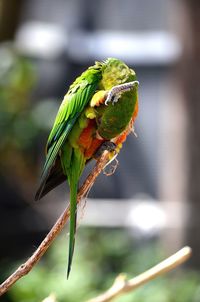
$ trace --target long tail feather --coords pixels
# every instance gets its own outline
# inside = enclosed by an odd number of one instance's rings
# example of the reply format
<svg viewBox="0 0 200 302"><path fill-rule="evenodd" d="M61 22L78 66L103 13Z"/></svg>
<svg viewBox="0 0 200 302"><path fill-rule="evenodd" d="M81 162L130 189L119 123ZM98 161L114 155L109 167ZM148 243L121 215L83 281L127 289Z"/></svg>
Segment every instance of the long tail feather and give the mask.
<svg viewBox="0 0 200 302"><path fill-rule="evenodd" d="M70 185L70 229L69 248L68 265L67 274L67 278L68 278L70 273L73 256L74 252L75 240L76 228L77 210L77 183L73 183L73 180Z"/></svg>
<svg viewBox="0 0 200 302"><path fill-rule="evenodd" d="M70 158L68 158L68 155L67 148L66 148L62 150L61 162L64 174L66 175L70 188L70 227L69 236L70 234L69 243L69 254L68 261L67 278L68 278L70 273L75 243L76 226L77 208L77 195L78 185L79 179L85 165L85 160L84 155L80 149L73 149Z"/></svg>

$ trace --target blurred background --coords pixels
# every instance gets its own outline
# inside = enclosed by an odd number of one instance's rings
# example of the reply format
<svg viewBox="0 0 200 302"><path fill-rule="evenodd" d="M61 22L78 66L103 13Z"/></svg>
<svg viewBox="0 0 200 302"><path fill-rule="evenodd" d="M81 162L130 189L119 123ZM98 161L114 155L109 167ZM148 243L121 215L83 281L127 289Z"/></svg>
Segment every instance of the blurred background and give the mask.
<svg viewBox="0 0 200 302"><path fill-rule="evenodd" d="M97 180L89 195L86 207L80 206L79 228L72 272L69 281L66 280L68 238L66 228L37 266L30 274L18 282L1 300L12 302L17 301L24 302L40 301L53 292L59 301L84 301L108 288L117 274L124 271L130 278L142 272L186 244L193 248L193 256L185 267L148 284L139 290L115 301L181 302L200 301L200 218L200 104L199 100L200 50L200 5L198 0L123 0L98 1L86 0L0 0L0 184L0 277L2 281L22 262L29 257L44 237L64 208L68 199L68 189L65 184L52 192L39 202L34 202L34 197L44 160L44 147L51 127L60 103L70 84L76 77L96 60L101 60L112 56L123 60L136 71L140 83L139 90L139 103L140 109L135 128L138 138L130 134L118 158L120 163L114 175L108 177L102 174ZM91 168L89 166L83 176L83 180Z"/></svg>

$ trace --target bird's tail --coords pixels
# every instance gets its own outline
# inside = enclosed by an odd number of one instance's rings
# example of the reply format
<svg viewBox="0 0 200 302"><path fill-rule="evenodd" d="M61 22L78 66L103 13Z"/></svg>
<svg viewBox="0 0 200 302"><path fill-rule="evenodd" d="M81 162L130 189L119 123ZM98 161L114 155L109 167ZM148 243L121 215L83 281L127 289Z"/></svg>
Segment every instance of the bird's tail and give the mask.
<svg viewBox="0 0 200 302"><path fill-rule="evenodd" d="M70 273L73 256L75 243L76 226L77 212L77 186L78 188L77 182L71 181L70 184L70 222L69 241L69 248L68 263L67 274L67 278L68 278Z"/></svg>
<svg viewBox="0 0 200 302"><path fill-rule="evenodd" d="M68 181L70 188L70 227L69 236L70 234L69 243L69 254L68 261L67 278L69 277L69 273L70 273L75 243L76 226L77 210L77 196L78 184L80 176L83 170L85 165L85 161L84 154L77 148L73 150L70 163L70 167L65 166L66 162L65 160L65 156L61 159L63 168L68 179ZM64 156L64 151L63 154Z"/></svg>

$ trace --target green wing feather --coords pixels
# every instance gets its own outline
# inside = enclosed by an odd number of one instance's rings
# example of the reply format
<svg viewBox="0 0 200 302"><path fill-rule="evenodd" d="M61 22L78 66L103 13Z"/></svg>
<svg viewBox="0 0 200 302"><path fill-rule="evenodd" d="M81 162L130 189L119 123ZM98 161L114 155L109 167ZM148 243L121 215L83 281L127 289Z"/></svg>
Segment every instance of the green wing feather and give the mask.
<svg viewBox="0 0 200 302"><path fill-rule="evenodd" d="M46 159L42 174L41 176L40 185L35 197L36 200L40 199L40 198L45 187L45 184L50 174L51 170L54 165L56 159L71 130L80 114L84 108L90 100L96 89L101 78L101 63L96 63L95 65L87 69L81 76L77 78L75 82L71 85L69 90L65 96L57 114L54 124L49 136L47 143L46 150L47 152Z"/></svg>

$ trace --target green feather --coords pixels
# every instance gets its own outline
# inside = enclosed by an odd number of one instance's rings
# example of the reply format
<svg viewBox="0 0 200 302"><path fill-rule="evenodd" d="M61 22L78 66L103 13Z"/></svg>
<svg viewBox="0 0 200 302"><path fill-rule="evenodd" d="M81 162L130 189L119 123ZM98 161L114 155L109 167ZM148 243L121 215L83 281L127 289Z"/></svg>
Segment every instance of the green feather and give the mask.
<svg viewBox="0 0 200 302"><path fill-rule="evenodd" d="M48 139L46 148L47 152L46 159L41 177L40 184L39 188L35 196L35 200L39 200L42 195L46 183L56 160L62 147L65 143L68 136L75 123L83 110L86 106L90 100L96 89L101 78L101 65L97 64L87 69L80 77L79 76L71 86L69 90L65 96L63 101L60 107Z"/></svg>
<svg viewBox="0 0 200 302"><path fill-rule="evenodd" d="M85 161L84 155L79 148L75 148L77 149L73 149L72 154L70 160L69 159L69 153L67 149L63 149L62 152L61 157L61 161L62 167L64 172L67 177L70 188L70 228L69 249L68 266L67 273L67 277L69 277L69 274L71 269L71 265L73 257L75 241L76 226L77 206L77 196L78 184L80 176L85 166Z"/></svg>

